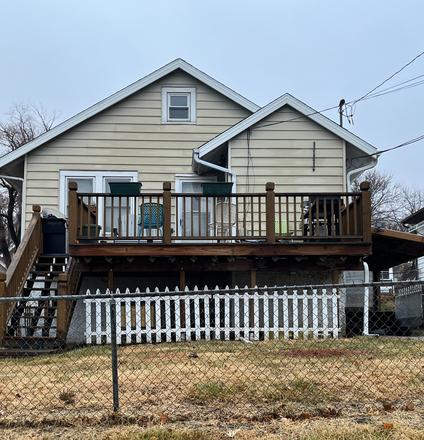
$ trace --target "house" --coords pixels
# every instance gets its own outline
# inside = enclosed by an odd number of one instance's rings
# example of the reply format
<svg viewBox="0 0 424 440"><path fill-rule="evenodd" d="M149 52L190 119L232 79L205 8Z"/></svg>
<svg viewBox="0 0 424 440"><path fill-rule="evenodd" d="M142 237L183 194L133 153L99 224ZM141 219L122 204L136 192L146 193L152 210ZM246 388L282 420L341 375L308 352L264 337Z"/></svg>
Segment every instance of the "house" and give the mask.
<svg viewBox="0 0 424 440"><path fill-rule="evenodd" d="M424 326L424 291L422 283L410 286L401 286L396 289L395 304L395 310L396 316L404 325L408 325L411 329ZM415 235L417 239L421 239L424 235L424 208L421 209L402 220L402 224L409 228L409 232ZM404 278L411 280L423 281L424 267L424 257L419 254L414 256L414 260L408 262L407 272L402 274Z"/></svg>
<svg viewBox="0 0 424 440"><path fill-rule="evenodd" d="M409 228L407 231L418 236L424 236L424 208L421 209L402 220L403 225ZM409 274L409 278L414 279L424 279L424 258L419 256L414 262L414 268L415 272Z"/></svg>
<svg viewBox="0 0 424 440"><path fill-rule="evenodd" d="M87 288L134 289L194 286L277 285L302 283L339 282L339 271L363 269L363 259L372 254L372 237L368 186L364 184L360 195L351 193L351 182L365 170L376 165L375 148L288 93L262 108L181 59L177 59L71 118L17 150L0 159L0 174L22 178L23 225L26 235L4 280L4 296L27 296L41 288L36 283L47 273L45 291L51 292L58 280L56 290L71 293L85 292ZM68 240L55 251L43 252L55 240L63 241L60 222L51 229L39 219L43 213L61 212L68 220ZM65 340L73 308L64 305L58 312L57 333ZM0 338L4 335L13 310L1 306ZM131 184L124 192L118 189L111 195L114 183ZM227 183L232 188L224 194L218 183ZM208 182L212 190L205 192Z"/></svg>

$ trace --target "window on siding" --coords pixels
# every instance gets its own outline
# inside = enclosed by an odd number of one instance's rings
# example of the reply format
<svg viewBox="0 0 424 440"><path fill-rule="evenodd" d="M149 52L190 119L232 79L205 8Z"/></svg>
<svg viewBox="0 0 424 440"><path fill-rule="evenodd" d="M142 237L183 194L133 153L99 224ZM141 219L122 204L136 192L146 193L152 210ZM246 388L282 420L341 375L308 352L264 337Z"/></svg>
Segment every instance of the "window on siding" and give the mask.
<svg viewBox="0 0 424 440"><path fill-rule="evenodd" d="M162 123L196 123L196 103L195 88L162 88Z"/></svg>
<svg viewBox="0 0 424 440"><path fill-rule="evenodd" d="M133 172L109 171L105 172L99 171L90 171L60 170L60 197L59 210L67 215L68 211L68 184L72 181L78 183L78 193L110 193L110 182L122 181L126 182L137 181L138 176L138 172ZM120 221L121 233L125 235L127 233L126 228L129 224L129 234L133 233L134 227L130 220L127 224L127 206L125 200L121 198L121 210L119 210L119 203L116 201L114 205L114 224L111 226L112 197L99 198L98 215L98 221L106 235L112 235L114 228L119 228ZM131 218L136 208L130 199L129 213ZM104 219L104 209L106 212L106 224L103 223ZM95 203L94 197L91 203ZM86 199L84 203L88 203L88 199Z"/></svg>

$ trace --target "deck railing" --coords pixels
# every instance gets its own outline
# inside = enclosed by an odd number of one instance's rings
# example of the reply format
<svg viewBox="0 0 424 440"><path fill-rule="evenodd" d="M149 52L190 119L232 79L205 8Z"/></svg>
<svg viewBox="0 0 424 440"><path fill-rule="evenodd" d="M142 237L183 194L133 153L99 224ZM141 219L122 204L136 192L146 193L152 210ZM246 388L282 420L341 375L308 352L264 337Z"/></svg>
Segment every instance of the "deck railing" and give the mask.
<svg viewBox="0 0 424 440"><path fill-rule="evenodd" d="M226 242L264 242L268 243L302 241L306 242L329 241L371 241L371 229L369 187L365 182L360 193L298 193L286 194L274 193L274 183L267 183L265 193L254 193L232 194L227 196L180 193L171 193L171 184L165 181L163 193L128 195L112 195L108 193L78 193L76 183L71 182L69 197L69 243L113 243L129 241L133 243L161 243L165 244L191 242L221 243Z"/></svg>

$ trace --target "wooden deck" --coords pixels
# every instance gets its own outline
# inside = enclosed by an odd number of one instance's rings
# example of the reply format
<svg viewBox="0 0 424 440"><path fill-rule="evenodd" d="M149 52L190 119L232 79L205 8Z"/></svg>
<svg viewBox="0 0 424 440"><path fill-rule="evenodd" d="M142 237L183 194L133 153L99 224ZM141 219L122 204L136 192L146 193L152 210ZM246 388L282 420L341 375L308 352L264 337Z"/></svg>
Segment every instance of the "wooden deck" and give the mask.
<svg viewBox="0 0 424 440"><path fill-rule="evenodd" d="M362 269L362 258L371 253L370 199L367 184L363 184L361 193L331 193L285 194L274 193L274 183L268 183L263 194L232 194L228 196L172 193L170 183L165 181L163 193L153 194L121 195L77 193L77 184L70 182L69 203L69 254L77 259L77 270L84 272L106 272L110 270L124 272L145 272L193 270L283 270L293 270Z"/></svg>

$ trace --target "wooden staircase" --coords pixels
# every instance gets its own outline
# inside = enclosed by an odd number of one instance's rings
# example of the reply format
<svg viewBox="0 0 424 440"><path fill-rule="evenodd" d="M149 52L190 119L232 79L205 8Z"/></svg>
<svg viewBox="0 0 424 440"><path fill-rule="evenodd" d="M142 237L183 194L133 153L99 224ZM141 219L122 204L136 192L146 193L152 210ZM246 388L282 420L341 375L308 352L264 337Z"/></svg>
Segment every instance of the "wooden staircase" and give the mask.
<svg viewBox="0 0 424 440"><path fill-rule="evenodd" d="M69 257L65 255L39 255L32 267L23 290L23 298L34 297L34 301L26 302L17 302L7 326L2 343L3 347L0 351L0 356L32 356L56 352L63 347L63 343L56 333L57 300L43 300L43 297L58 296L58 284L59 274L64 273Z"/></svg>

